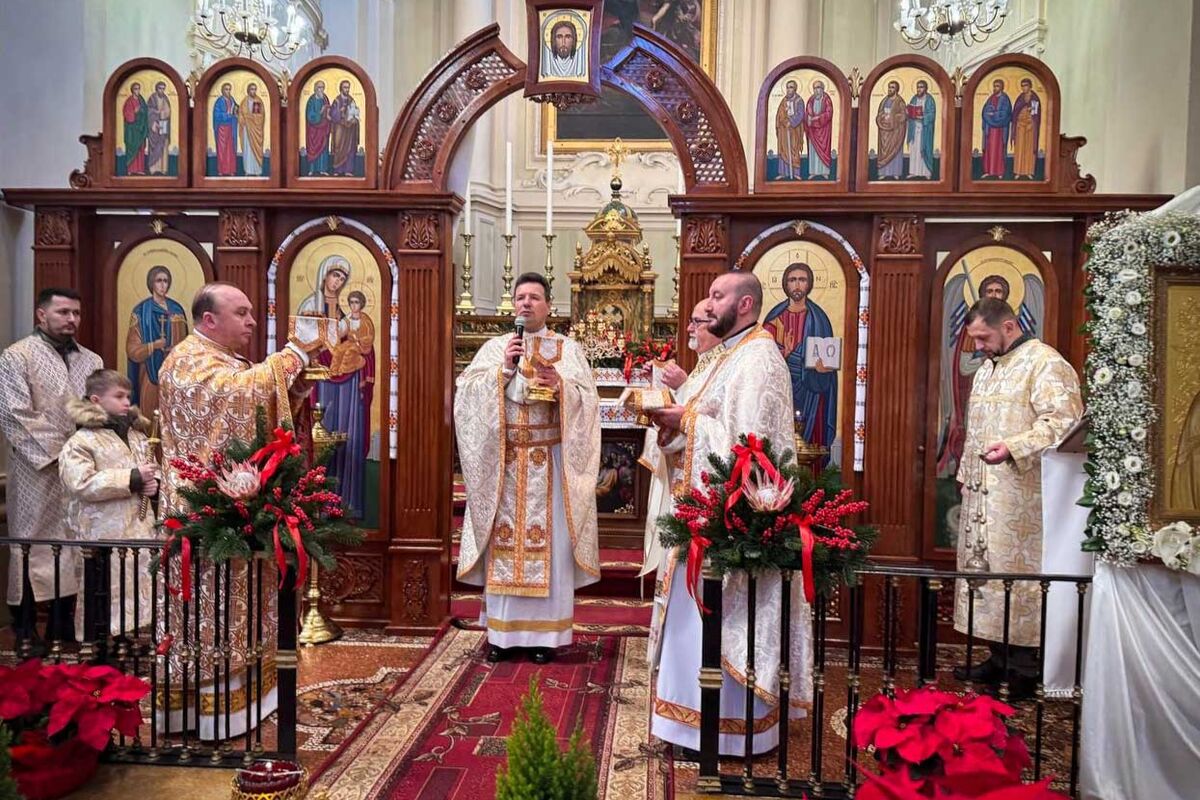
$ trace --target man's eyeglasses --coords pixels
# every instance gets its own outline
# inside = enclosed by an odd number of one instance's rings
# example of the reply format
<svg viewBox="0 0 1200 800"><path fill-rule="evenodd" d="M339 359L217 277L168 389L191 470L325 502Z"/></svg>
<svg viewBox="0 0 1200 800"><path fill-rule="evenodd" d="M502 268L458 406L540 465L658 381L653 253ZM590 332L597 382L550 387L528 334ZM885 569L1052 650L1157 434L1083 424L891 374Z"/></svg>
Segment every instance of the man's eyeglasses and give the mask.
<svg viewBox="0 0 1200 800"><path fill-rule="evenodd" d="M700 326L708 324L709 320L707 319L690 318L688 322L688 327L693 327Z"/></svg>

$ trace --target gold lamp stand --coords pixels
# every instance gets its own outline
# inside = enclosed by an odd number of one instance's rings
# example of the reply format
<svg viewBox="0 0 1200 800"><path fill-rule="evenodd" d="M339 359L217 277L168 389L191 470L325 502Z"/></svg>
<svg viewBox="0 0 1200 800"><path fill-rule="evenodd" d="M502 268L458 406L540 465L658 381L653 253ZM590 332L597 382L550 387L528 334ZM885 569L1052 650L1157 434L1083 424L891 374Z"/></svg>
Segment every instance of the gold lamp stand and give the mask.
<svg viewBox="0 0 1200 800"><path fill-rule="evenodd" d="M306 646L313 646L336 640L343 635L343 630L334 621L323 614L320 608L321 594L319 586L319 567L314 560L311 568L306 596L307 608L302 618L301 629L298 639L299 643ZM314 453L318 453L327 446L345 443L347 439L347 434L330 432L323 424L323 409L318 402L313 409L313 421L311 432Z"/></svg>

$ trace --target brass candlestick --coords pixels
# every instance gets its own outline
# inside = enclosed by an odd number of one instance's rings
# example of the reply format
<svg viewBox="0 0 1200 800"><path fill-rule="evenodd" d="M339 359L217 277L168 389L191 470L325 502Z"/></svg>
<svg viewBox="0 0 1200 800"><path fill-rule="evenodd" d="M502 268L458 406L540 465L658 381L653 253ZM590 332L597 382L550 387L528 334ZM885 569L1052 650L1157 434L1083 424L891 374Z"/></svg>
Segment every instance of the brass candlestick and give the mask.
<svg viewBox="0 0 1200 800"><path fill-rule="evenodd" d="M512 315L515 311L511 289L514 281L512 259L512 243L515 237L511 234L506 234L502 237L505 242L505 258L503 272L504 291L496 310L497 314L504 315Z"/></svg>
<svg viewBox="0 0 1200 800"><path fill-rule="evenodd" d="M808 443L803 434L805 423L804 419L798 411L794 420L795 457L798 467L807 468L815 477L816 473L815 466L819 459L827 455L829 451L825 447Z"/></svg>
<svg viewBox="0 0 1200 800"><path fill-rule="evenodd" d="M340 637L343 632L335 622L323 615L320 609L321 596L318 578L318 566L315 561L311 565L309 584L306 596L308 605L302 620L302 625L298 640L302 644L311 646L332 641ZM324 447L346 443L348 436L345 432L330 432L323 424L324 411L320 403L316 403L313 408L313 423L311 427L311 437L315 457Z"/></svg>
<svg viewBox="0 0 1200 800"><path fill-rule="evenodd" d="M308 589L306 595L308 605L302 621L302 626L298 638L300 645L313 646L336 640L343 635L343 631L337 623L322 614L320 607L321 595L319 587L318 564L312 562Z"/></svg>
<svg viewBox="0 0 1200 800"><path fill-rule="evenodd" d="M476 310L472 297L471 284L471 273L472 269L471 258L471 242L475 235L468 233L461 233L464 243L464 256L462 278L463 291L455 308L457 315L473 315Z"/></svg>
<svg viewBox="0 0 1200 800"><path fill-rule="evenodd" d="M152 426L147 441L149 455L153 461L158 462L157 449L161 444L161 415L159 410L155 409L152 414ZM144 520L150 507L151 498L143 494L139 500L137 515L139 520ZM158 471L161 475L161 466Z"/></svg>
<svg viewBox="0 0 1200 800"><path fill-rule="evenodd" d="M679 289L681 258L681 235L677 233L672 236L675 243L676 251L676 257L673 270L673 289L670 308L670 315L673 317L678 317L679 307Z"/></svg>
<svg viewBox="0 0 1200 800"><path fill-rule="evenodd" d="M542 238L546 241L546 258L544 268L544 274L550 289L550 296L547 297L548 302L552 299L553 278L552 247L557 235L551 234L543 234Z"/></svg>

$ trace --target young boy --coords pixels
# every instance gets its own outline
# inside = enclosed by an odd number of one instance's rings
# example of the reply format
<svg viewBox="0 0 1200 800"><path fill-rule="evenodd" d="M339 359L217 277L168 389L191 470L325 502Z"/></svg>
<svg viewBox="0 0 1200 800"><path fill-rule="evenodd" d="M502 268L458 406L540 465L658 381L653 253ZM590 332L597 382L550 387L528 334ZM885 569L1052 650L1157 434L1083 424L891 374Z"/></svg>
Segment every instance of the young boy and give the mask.
<svg viewBox="0 0 1200 800"><path fill-rule="evenodd" d="M98 369L86 379L85 399L68 401L68 409L78 429L65 443L59 458L59 469L67 501L67 522L75 538L83 541L105 539L156 540L155 521L151 507L139 518L140 500L158 494L158 468L151 456L147 436L149 423L130 402L131 381L112 369ZM97 549L97 556L109 556L111 564L108 577L111 612L101 606L95 609L102 619L107 612L112 634L134 634L135 628L149 626L152 599L149 566L156 551L128 549L124 561L124 623L121 618L122 562L117 548ZM83 642L84 602L76 605L76 635ZM101 634L99 630L87 631L88 639ZM104 572L98 572L99 580L105 580ZM135 596L138 615L135 623Z"/></svg>

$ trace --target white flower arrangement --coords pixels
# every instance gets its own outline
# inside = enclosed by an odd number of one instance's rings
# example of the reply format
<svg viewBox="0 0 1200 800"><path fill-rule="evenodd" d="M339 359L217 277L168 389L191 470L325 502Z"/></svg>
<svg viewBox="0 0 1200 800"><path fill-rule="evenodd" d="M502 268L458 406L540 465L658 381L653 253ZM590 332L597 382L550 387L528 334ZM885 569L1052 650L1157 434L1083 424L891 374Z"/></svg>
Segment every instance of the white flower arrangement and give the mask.
<svg viewBox="0 0 1200 800"><path fill-rule="evenodd" d="M1154 531L1150 524L1150 509L1158 479L1147 431L1158 415L1150 389L1154 384L1154 343L1149 335L1153 310L1155 268L1169 266L1200 266L1200 217L1177 213L1157 214L1113 213L1089 229L1086 268L1089 278L1085 291L1089 321L1086 326L1091 346L1084 371L1090 422L1088 476L1081 504L1090 507L1085 547L1103 560L1120 565L1134 565L1141 556L1153 555L1169 567L1200 573L1200 531L1179 522Z"/></svg>

